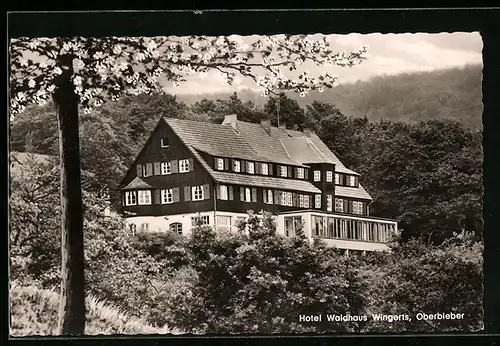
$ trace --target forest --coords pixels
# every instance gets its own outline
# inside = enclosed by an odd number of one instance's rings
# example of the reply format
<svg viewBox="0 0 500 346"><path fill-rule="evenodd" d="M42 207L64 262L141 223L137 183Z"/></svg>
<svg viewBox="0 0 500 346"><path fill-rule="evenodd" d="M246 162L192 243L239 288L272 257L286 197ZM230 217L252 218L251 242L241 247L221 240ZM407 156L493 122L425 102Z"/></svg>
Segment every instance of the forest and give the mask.
<svg viewBox="0 0 500 346"><path fill-rule="evenodd" d="M327 332L333 329L340 332L475 330L482 329L482 131L481 66L469 66L460 69L380 77L296 99L285 93L262 100L247 92L205 97L196 101L163 93L124 96L119 102L106 102L99 110L80 116L80 132L83 181L86 277L90 293L158 330L167 326L169 331L226 333ZM345 165L361 174L361 182L372 195L371 215L397 219L402 233L391 245L391 253L346 258L320 242L310 244L299 234L290 240L276 235L269 217L260 222L252 213L248 221L250 234L217 234L208 228L198 228L189 240L173 234L131 234L125 229L122 218L106 218L102 212L105 206L117 206L116 187L161 116L219 123L226 114L237 114L239 120L255 122L268 118L291 129L312 128ZM22 176L11 174L11 281L41 289L50 289L58 285L60 253L59 225L58 136L53 104L25 109L12 123L10 129L11 151L48 155L44 161L30 154L22 167ZM337 313L365 314L376 313L396 314L438 310L465 312L467 318L461 321L422 322L416 320L385 325L378 322L304 325L297 323L296 315L333 311ZM269 316L264 324L260 316ZM16 329L28 328L21 323Z"/></svg>

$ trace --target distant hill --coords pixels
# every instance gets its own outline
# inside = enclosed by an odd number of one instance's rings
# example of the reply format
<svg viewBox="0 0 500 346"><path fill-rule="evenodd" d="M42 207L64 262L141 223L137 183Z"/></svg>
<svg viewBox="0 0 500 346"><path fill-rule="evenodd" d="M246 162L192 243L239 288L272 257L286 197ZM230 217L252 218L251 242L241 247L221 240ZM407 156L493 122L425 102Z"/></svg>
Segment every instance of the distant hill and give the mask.
<svg viewBox="0 0 500 346"><path fill-rule="evenodd" d="M369 120L377 121L381 119L388 120L411 122L425 121L432 119L453 119L458 121L468 128L475 130L482 130L482 65L469 65L461 68L454 68L429 72L407 73L390 76L378 76L366 81L359 81L355 83L343 84L335 88L326 90L322 93L312 92L303 98L294 93L287 95L296 99L303 108L314 101L323 101L335 104L346 116L362 117L366 115ZM223 99L228 99L231 93L218 93L216 94L188 95L178 95L178 99L187 103L192 104L205 98L210 100ZM257 92L250 90L238 91L238 97L244 101L250 100L262 107L268 100Z"/></svg>

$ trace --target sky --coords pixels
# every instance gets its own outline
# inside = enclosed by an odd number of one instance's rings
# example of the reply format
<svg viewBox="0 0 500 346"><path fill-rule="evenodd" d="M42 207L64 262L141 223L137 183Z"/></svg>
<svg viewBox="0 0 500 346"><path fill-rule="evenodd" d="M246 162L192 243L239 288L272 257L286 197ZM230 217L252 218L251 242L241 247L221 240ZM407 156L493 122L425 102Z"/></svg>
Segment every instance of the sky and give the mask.
<svg viewBox="0 0 500 346"><path fill-rule="evenodd" d="M334 66L330 67L319 67L311 63L302 64L301 69L308 70L311 75L317 75L325 69L338 77L340 84L366 80L372 77L380 75L393 75L407 72L428 71L463 66L469 64L482 64L482 51L483 45L481 37L478 32L467 33L463 32L430 34L425 33L405 34L372 34L326 35L333 51L343 51L356 50L364 45L368 46L368 59L358 65L351 68ZM174 94L199 94L237 91L243 89L252 89L259 90L252 79L242 79L238 86L228 86L221 75L217 72L213 72L204 77L192 76L178 87L174 87L170 84L165 86L165 91ZM252 36L244 36L242 41L251 42Z"/></svg>

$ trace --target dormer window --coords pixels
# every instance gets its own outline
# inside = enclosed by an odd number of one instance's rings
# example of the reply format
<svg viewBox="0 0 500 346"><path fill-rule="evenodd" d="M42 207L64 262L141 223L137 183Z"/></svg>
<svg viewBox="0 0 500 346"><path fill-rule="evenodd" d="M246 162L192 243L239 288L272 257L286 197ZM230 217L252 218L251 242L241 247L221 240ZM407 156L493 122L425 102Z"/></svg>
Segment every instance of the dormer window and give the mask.
<svg viewBox="0 0 500 346"><path fill-rule="evenodd" d="M233 171L236 172L240 172L241 170L241 165L240 161L236 160L234 160L233 163Z"/></svg>
<svg viewBox="0 0 500 346"><path fill-rule="evenodd" d="M248 162L248 173L253 174L255 173L255 166L254 162Z"/></svg>
<svg viewBox="0 0 500 346"><path fill-rule="evenodd" d="M169 146L169 139L168 137L165 137L161 138L161 147L164 148L168 148Z"/></svg>
<svg viewBox="0 0 500 346"><path fill-rule="evenodd" d="M285 166L281 166L280 169L280 173L281 177L287 177L287 167Z"/></svg>
<svg viewBox="0 0 500 346"><path fill-rule="evenodd" d="M298 168L297 171L297 178L302 179L304 179L304 168Z"/></svg>
<svg viewBox="0 0 500 346"><path fill-rule="evenodd" d="M319 170L315 170L314 173L314 182L318 182L321 181L321 171Z"/></svg>
<svg viewBox="0 0 500 346"><path fill-rule="evenodd" d="M224 159L220 158L217 158L217 170L224 170Z"/></svg>
<svg viewBox="0 0 500 346"><path fill-rule="evenodd" d="M355 187L356 186L355 181L355 176L350 175L349 177L348 175L348 185L352 187Z"/></svg>
<svg viewBox="0 0 500 346"><path fill-rule="evenodd" d="M264 175L268 175L269 173L269 168L267 163L262 163L261 166L261 173Z"/></svg>

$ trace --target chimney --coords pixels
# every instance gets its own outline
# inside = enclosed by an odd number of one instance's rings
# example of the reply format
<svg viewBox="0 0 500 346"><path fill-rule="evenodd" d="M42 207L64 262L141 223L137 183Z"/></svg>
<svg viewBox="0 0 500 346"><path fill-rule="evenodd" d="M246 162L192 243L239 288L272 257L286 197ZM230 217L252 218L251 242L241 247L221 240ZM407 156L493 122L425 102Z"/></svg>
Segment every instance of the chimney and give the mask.
<svg viewBox="0 0 500 346"><path fill-rule="evenodd" d="M305 128L304 127L303 132L307 137L311 137L311 135L315 134L315 131L309 128Z"/></svg>
<svg viewBox="0 0 500 346"><path fill-rule="evenodd" d="M271 133L271 120L261 120L261 125L262 127L270 137Z"/></svg>
<svg viewBox="0 0 500 346"><path fill-rule="evenodd" d="M238 133L237 119L237 115L235 114L229 114L231 115L226 115L223 122L222 121L222 125L230 125L233 129L234 131Z"/></svg>

